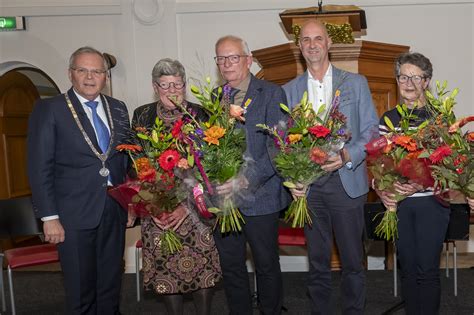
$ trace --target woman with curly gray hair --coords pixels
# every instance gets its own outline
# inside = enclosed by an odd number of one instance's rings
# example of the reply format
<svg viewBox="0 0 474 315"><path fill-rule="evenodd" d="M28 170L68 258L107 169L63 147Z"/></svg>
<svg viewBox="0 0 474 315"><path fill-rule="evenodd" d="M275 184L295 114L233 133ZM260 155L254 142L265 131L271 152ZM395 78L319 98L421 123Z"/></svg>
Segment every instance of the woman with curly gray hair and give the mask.
<svg viewBox="0 0 474 315"><path fill-rule="evenodd" d="M178 315L183 314L183 295L188 293L192 295L196 309L196 314L203 315L209 314L213 288L221 278L221 272L217 250L212 235L212 228L203 222L197 213L192 202L182 202L172 213L165 213L159 217L142 218L142 225L144 286L146 290L151 290L163 297L169 314ZM133 128L139 127L150 128L155 124L157 116L170 131L175 122L190 114L197 120L203 119L205 114L198 105L190 103L185 100L186 80L185 69L179 61L166 58L159 61L154 67L152 73L152 82L158 101L138 107L134 112L132 123ZM179 236L183 246L182 250L172 254L167 255L161 252L159 241L161 235L165 229L173 229ZM181 108L186 108L187 113L183 112Z"/></svg>

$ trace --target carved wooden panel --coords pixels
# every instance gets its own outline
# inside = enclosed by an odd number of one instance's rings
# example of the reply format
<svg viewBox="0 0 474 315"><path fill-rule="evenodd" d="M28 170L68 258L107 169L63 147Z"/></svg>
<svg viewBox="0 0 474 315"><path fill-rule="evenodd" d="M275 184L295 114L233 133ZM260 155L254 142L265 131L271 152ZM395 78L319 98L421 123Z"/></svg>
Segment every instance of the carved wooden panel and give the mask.
<svg viewBox="0 0 474 315"><path fill-rule="evenodd" d="M397 101L397 87L396 83L392 82L383 82L369 79L368 83L371 91L373 101L377 111L379 118L385 112L396 105Z"/></svg>
<svg viewBox="0 0 474 315"><path fill-rule="evenodd" d="M28 183L27 168L26 160L27 154L26 141L27 133L28 117L33 107L34 103L39 97L37 90L33 83L24 75L20 73L12 71L0 77L0 181L0 198L4 199L31 194Z"/></svg>

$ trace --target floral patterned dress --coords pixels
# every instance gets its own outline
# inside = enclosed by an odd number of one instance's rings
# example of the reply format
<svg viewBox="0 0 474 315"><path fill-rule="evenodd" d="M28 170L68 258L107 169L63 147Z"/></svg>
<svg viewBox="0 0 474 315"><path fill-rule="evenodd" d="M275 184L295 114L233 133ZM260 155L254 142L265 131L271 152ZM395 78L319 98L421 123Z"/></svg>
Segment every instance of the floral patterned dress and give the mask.
<svg viewBox="0 0 474 315"><path fill-rule="evenodd" d="M146 290L153 290L159 294L171 294L191 292L203 288L209 288L215 286L221 278L221 273L218 254L212 235L212 228L202 223L194 211L190 211L190 214L176 231L181 240L183 245L183 249L174 254L166 256L161 253L160 246L160 237L162 230L149 218L142 219L143 259L144 286Z"/></svg>
<svg viewBox="0 0 474 315"><path fill-rule="evenodd" d="M212 226L198 215L193 206L188 205L189 215L176 231L183 245L182 250L172 255L166 255L161 252L160 245L160 236L163 230L157 226L151 218L141 218L141 227L143 246L142 250L143 258L144 290L152 290L159 294L173 294L188 293L199 289L214 287L222 277L217 249L212 234ZM132 125L136 126L151 127L157 116L164 121L165 125L169 126L181 116L179 111L168 112L158 103L152 103L140 107L135 110ZM193 104L188 104L192 108Z"/></svg>

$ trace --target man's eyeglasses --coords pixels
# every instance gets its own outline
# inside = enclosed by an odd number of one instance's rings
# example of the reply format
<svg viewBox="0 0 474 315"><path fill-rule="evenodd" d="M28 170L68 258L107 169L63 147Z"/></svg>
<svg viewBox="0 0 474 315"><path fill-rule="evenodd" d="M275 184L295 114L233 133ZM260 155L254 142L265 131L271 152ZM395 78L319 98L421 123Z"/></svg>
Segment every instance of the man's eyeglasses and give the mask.
<svg viewBox="0 0 474 315"><path fill-rule="evenodd" d="M411 76L403 75L398 75L398 77L397 78L399 83L404 84L408 83L408 81L410 81L414 84L420 84L425 77L424 76L416 75Z"/></svg>
<svg viewBox="0 0 474 315"><path fill-rule="evenodd" d="M221 65L225 64L226 58L232 64L236 64L240 62L240 58L243 57L247 57L247 55L230 55L228 56L218 56L214 57L214 59L217 65Z"/></svg>
<svg viewBox="0 0 474 315"><path fill-rule="evenodd" d="M75 71L79 76L87 76L90 74L94 77L99 77L103 75L107 72L106 70L98 69L91 69L91 70L84 68L80 68L82 67L77 68L71 67L70 69Z"/></svg>
<svg viewBox="0 0 474 315"><path fill-rule="evenodd" d="M157 85L161 88L165 90L168 90L172 85L175 89L179 90L183 89L185 85L185 83L181 82L156 82Z"/></svg>

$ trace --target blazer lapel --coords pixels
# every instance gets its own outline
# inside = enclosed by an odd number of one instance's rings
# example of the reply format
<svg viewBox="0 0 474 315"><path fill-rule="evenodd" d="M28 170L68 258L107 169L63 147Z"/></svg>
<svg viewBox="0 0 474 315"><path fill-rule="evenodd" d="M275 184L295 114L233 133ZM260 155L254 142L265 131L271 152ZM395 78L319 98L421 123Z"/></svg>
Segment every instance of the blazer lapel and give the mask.
<svg viewBox="0 0 474 315"><path fill-rule="evenodd" d="M118 142L116 128L119 122L117 121L120 119L120 115L117 111L111 104L105 96L101 94L100 96L104 107L104 111L108 121L109 130L110 132L111 140L108 144L113 148L114 148L119 144ZM112 117L109 117L109 113L107 109L106 104L108 104L110 111L110 113ZM111 150L109 156L109 157L113 155L115 152L115 150ZM112 134L112 127L111 120L113 120L114 131Z"/></svg>
<svg viewBox="0 0 474 315"><path fill-rule="evenodd" d="M297 84L297 97L298 99L292 101L295 103L290 105L293 107L294 107L300 102L303 95L308 89L308 71L307 69L301 77L299 77L299 84Z"/></svg>
<svg viewBox="0 0 474 315"><path fill-rule="evenodd" d="M332 68L333 73L332 88L332 99L334 98L335 92L339 89L342 84L343 80L343 72L339 69L333 66Z"/></svg>
<svg viewBox="0 0 474 315"><path fill-rule="evenodd" d="M253 110L253 106L256 102L257 104L257 99L262 90L263 89L259 86L259 82L252 74L251 77L248 89L241 106L244 108L246 108L247 112Z"/></svg>
<svg viewBox="0 0 474 315"><path fill-rule="evenodd" d="M73 91L72 87L68 92L68 95L70 99L75 111L76 111L78 118L82 125L84 130L97 150L100 152L100 147L99 147L95 132L91 122L86 114L82 105L76 95Z"/></svg>

